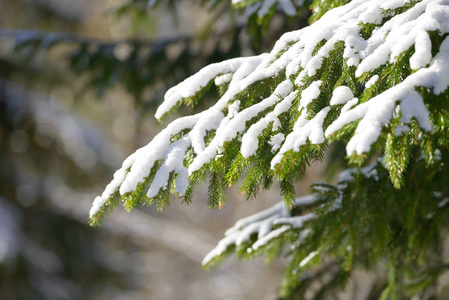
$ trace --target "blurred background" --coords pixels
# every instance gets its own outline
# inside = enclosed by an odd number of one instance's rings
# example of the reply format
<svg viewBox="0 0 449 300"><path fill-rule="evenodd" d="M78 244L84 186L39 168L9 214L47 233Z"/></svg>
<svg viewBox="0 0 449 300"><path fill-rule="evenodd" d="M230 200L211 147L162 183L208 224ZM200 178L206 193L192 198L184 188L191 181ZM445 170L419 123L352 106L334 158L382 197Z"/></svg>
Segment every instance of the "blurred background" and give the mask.
<svg viewBox="0 0 449 300"><path fill-rule="evenodd" d="M235 190L228 191L228 201L222 210L210 211L207 206L207 187L196 188L193 204L186 206L174 198L163 213L153 207L137 209L130 213L119 207L98 229L88 226L88 211L95 196L100 194L126 156L147 143L168 123L159 124L152 115L166 90L208 64L228 58L268 51L283 32L305 26L309 12L298 8L295 16L287 16L275 5L264 15L249 11L231 11L229 1L201 1L85 0L0 0L0 296L2 300L19 299L275 299L282 278L283 260L265 265L263 258L248 262L237 261L234 257L217 268L208 272L201 269L201 260L223 236L224 231L239 219L276 203L281 199L276 188L249 202L244 201ZM297 189L298 196L307 194L307 185L321 173L318 166ZM194 109L182 108L178 114L193 114ZM195 109L202 109L210 105L207 99Z"/></svg>

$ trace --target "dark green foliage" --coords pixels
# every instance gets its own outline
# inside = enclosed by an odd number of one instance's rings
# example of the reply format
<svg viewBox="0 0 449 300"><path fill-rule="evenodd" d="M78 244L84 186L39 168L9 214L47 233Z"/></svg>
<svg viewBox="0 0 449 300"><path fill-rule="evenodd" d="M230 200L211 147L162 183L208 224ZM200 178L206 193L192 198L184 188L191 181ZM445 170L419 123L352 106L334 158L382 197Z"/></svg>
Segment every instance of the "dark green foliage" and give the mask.
<svg viewBox="0 0 449 300"><path fill-rule="evenodd" d="M225 181L228 187L235 185L236 185L239 180L242 173L248 168L249 164L249 159L244 158L239 152L235 157L234 161L233 162L225 176Z"/></svg>
<svg viewBox="0 0 449 300"><path fill-rule="evenodd" d="M280 180L280 193L283 199L286 206L289 207L294 203L295 199L295 191L293 182L294 181L290 178L287 177Z"/></svg>
<svg viewBox="0 0 449 300"><path fill-rule="evenodd" d="M263 0L251 0L241 1L236 4L232 4L231 1L215 0L193 0L188 3L195 5L199 5L208 10L211 15L215 16L210 23L202 32L202 38L211 33L216 18L220 18L227 13L232 23L236 20L241 19L244 15L245 24L241 25L233 24L240 30L242 28L251 40L251 48L259 52L267 46L272 47L271 42L267 44L267 37L270 33L273 34L272 21L275 16L282 16L284 20L283 29L292 25L293 23L296 28L298 23L305 27L306 23L302 20L298 20L298 15L304 14L310 1L305 0L302 6L296 6L296 15L287 17L284 11L278 7L277 1L270 7L269 12L263 15L258 14L261 7L254 9L254 5L258 5L262 4ZM146 0L129 0L113 10L113 14L118 17L131 16L135 27L145 28L141 21L146 17L157 18L157 9L161 7L168 9L173 15L173 19L176 20L178 16L178 11L177 4L183 1L178 0L162 1L154 1L149 5L150 2ZM248 8L251 8L251 14L248 14Z"/></svg>
<svg viewBox="0 0 449 300"><path fill-rule="evenodd" d="M223 177L220 173L212 171L213 172L210 172L209 180L208 197L208 206L212 209L221 208L224 203L226 199L224 192L223 183Z"/></svg>
<svg viewBox="0 0 449 300"><path fill-rule="evenodd" d="M186 195L181 199L185 202L189 203L193 199L191 199L193 191L193 188L197 185L206 180L207 176L207 168L203 166L202 168L190 175L189 180L191 184Z"/></svg>
<svg viewBox="0 0 449 300"><path fill-rule="evenodd" d="M271 185L273 181L273 176L270 171L270 163L274 155L271 151L271 147L268 142L270 135L266 133L259 138L259 142L260 146L257 150L255 155L250 158L251 165L250 166L249 171L244 180L240 190L244 195L247 200L254 198L257 194L261 185L264 189L268 189Z"/></svg>
<svg viewBox="0 0 449 300"><path fill-rule="evenodd" d="M319 201L314 205L303 208L297 207L291 211L292 215L304 215L309 211L315 211L319 218L312 222L308 222L306 228L289 230L257 251L247 253L246 249L256 241L255 236L236 251L239 256L249 257L266 253L270 259L286 252L280 251L283 243L291 243L294 249L288 253L290 260L280 292L281 299L302 299L306 293L313 293L313 299L327 299L346 284L354 269L358 267L373 269L380 261L386 261L386 281L379 296L382 299L400 299L414 295L430 295L435 288L436 280L448 268L441 256L442 246L440 239L441 229L447 226L447 199L447 186L440 180L449 173L443 166L444 154L440 161L430 169L423 159L414 159L403 175L408 189L397 189L390 180L390 173L380 161L365 168L348 171L340 179L338 185L324 184L314 184L311 189ZM313 289L313 284L320 282L320 290ZM413 146L411 151L416 158L417 147ZM307 257L308 263L301 263ZM433 191L445 191L440 194Z"/></svg>
<svg viewBox="0 0 449 300"><path fill-rule="evenodd" d="M167 88L181 81L198 70L198 66L223 60L231 57L240 55L240 47L234 42L228 53L223 53L217 42L222 39L232 39L239 34L239 30L211 36L203 43L215 43L215 48L206 52L202 46L198 52L196 38L189 36L150 40L136 39L108 42L62 33L31 32L25 31L18 31L4 32L3 37L11 36L15 37L15 53L22 60L33 60L38 52L48 53L57 46L71 46L66 55L72 69L76 75L81 76L87 75L89 79L82 91L94 88L99 96L103 96L106 91L115 86L122 85L133 97L138 105L148 105L149 99L144 94L149 91L153 94L152 101L157 103L162 101L163 94ZM186 99L182 102L188 106L194 106L197 102L197 97ZM178 55L174 56L169 52L176 48ZM204 93L197 96L203 97Z"/></svg>

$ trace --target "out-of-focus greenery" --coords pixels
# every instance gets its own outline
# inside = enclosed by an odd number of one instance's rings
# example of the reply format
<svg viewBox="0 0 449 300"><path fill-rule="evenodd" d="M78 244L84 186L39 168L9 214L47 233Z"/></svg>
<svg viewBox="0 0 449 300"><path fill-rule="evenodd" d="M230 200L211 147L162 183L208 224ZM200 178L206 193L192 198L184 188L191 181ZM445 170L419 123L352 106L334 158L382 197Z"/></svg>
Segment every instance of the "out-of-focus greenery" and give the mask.
<svg viewBox="0 0 449 300"><path fill-rule="evenodd" d="M46 72L45 67L38 63L43 57L58 54L69 63L69 70L79 77L86 77L85 84L78 92L94 89L99 97L104 96L105 92L116 86L122 86L135 100L137 105L146 107L150 102L160 103L166 89L181 81L198 70L203 66L229 58L262 51L271 47L276 38L286 30L304 25L307 15L306 11L297 9L302 18L289 18L279 13L277 22L273 22L275 15L275 6L270 10L270 14L259 19L255 13L245 16L244 12L231 9L230 1L191 1L207 8L210 16L204 27L197 34L186 34L164 37L140 37L138 28L154 28L154 19L162 12L176 24L177 20L177 1L154 1L154 5L150 5L148 1L134 0L112 7L108 12L115 21L128 17L135 35L118 40L92 38L65 32L26 29L0 30L0 40L7 40L12 43L14 56L1 62L25 74L32 74L33 81L42 79L37 73ZM61 78L57 76L50 77L52 83L60 83ZM43 77L48 82L49 78Z"/></svg>
<svg viewBox="0 0 449 300"><path fill-rule="evenodd" d="M161 298L163 294L169 299L200 299L195 290L176 294L138 279L146 260L153 262L147 276L158 282L153 272L163 273L166 266L157 255L146 252L152 238L160 242L151 244L155 251L181 253L186 246L180 250L153 232L150 236L131 230L132 225L121 219L120 226L106 224L98 231L87 225L88 211L93 197L104 185L122 160L124 155L140 143L140 135L151 134L153 123L148 113L162 100L165 90L210 63L268 49L286 28L296 28L306 23L307 11L300 11L301 17L294 19L273 13L273 27L266 26L263 31L253 23L253 30L241 15L242 11L232 11L229 1L218 1L211 8L206 1L191 1L210 10L210 17L198 31L159 36L155 23L160 19L176 20L181 1L165 1L155 8L147 7L148 1L131 1L122 5L105 5L105 1L29 1L5 0L1 2L0 19L0 198L0 299L136 299ZM99 28L92 20L87 26L85 16L98 6L104 5L100 16L106 23L102 27L125 28L119 36ZM201 237L197 229L193 229L192 236ZM190 273L193 263L189 261L186 268ZM194 265L200 269L200 256ZM139 222L141 229L149 229ZM202 254L210 248L202 247Z"/></svg>

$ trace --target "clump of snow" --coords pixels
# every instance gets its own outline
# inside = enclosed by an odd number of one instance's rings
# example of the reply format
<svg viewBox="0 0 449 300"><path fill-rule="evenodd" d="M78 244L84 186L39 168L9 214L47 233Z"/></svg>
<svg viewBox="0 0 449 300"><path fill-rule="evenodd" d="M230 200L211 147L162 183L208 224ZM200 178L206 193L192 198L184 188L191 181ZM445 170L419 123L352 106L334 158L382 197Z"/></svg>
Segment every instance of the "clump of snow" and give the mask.
<svg viewBox="0 0 449 300"><path fill-rule="evenodd" d="M292 92L279 103L276 105L275 109L250 127L244 135L243 134L242 141L241 152L244 157L248 157L254 154L257 149L259 144L258 139L264 129L267 128L270 123L274 122L276 127L279 122L278 116L283 113L287 111L291 106L293 101L297 94L297 91Z"/></svg>
<svg viewBox="0 0 449 300"><path fill-rule="evenodd" d="M339 86L333 91L331 100L330 101L330 105L333 105L344 104L353 99L354 95L352 91L346 86Z"/></svg>
<svg viewBox="0 0 449 300"><path fill-rule="evenodd" d="M91 218L97 214L99 210L103 207L109 198L111 198L113 193L120 187L124 180L126 175L124 170L123 168L118 170L114 173L113 179L106 187L101 196L97 196L94 201L90 210L89 214L89 218Z"/></svg>
<svg viewBox="0 0 449 300"><path fill-rule="evenodd" d="M271 137L269 142L268 142L272 147L272 148L271 152L274 153L281 147L281 143L285 140L285 136L283 133L279 133Z"/></svg>
<svg viewBox="0 0 449 300"><path fill-rule="evenodd" d="M282 161L283 154L292 149L297 152L301 146L305 145L308 139L312 144L320 144L324 142L324 138L323 125L324 120L330 110L330 107L325 107L311 120L306 120L306 114L303 112L297 122L295 123L293 131L287 136L284 143L280 149L271 162L271 168L274 169L274 167Z"/></svg>
<svg viewBox="0 0 449 300"><path fill-rule="evenodd" d="M416 118L423 129L430 131L432 127L429 121L429 113L425 106L424 101L422 97L418 92L414 91L410 91L403 99L400 106L402 114L401 121L403 123L410 123L412 120L412 118Z"/></svg>
<svg viewBox="0 0 449 300"><path fill-rule="evenodd" d="M108 199L110 197L104 198L100 197L102 196L97 196L95 199L89 212L89 218L91 218L96 215L99 210L103 207L105 203Z"/></svg>
<svg viewBox="0 0 449 300"><path fill-rule="evenodd" d="M303 90L301 94L300 107L301 108L306 108L308 104L312 102L314 100L320 95L320 91L319 87L321 86L322 82L320 79L319 81L315 81L310 84L310 86Z"/></svg>
<svg viewBox="0 0 449 300"><path fill-rule="evenodd" d="M444 198L443 200L438 203L438 206L439 208L443 207L449 203L449 198Z"/></svg>
<svg viewBox="0 0 449 300"><path fill-rule="evenodd" d="M210 110L209 113L203 116L199 119L197 123L188 134L191 138L191 144L196 154L197 153L201 153L205 149L206 145L204 138L208 131L214 130L219 127L222 120L224 116L222 112L218 110ZM239 105L239 101L236 101L230 106L228 115L235 114L238 110Z"/></svg>
<svg viewBox="0 0 449 300"><path fill-rule="evenodd" d="M410 61L410 65L413 70L416 70L429 64L432 57L431 53L431 49L432 45L428 32L421 31L416 37L415 46L415 53L411 56Z"/></svg>
<svg viewBox="0 0 449 300"><path fill-rule="evenodd" d="M119 193L123 195L136 189L138 183L143 182L145 177L149 174L156 161L163 159L170 150L171 152L170 144L171 146L171 137L177 134L184 129L190 129L196 125L201 117L203 117L205 113L204 112L198 115L179 118L168 125L167 128L162 131L147 145L138 150L124 161L121 170L124 174L129 168L129 171L120 186Z"/></svg>
<svg viewBox="0 0 449 300"><path fill-rule="evenodd" d="M226 115L230 118L232 118L238 113L240 106L240 102L241 101L237 100L229 106L228 111L228 115Z"/></svg>
<svg viewBox="0 0 449 300"><path fill-rule="evenodd" d="M365 85L366 88L370 88L372 85L376 83L379 78L379 75L375 74L377 75L375 75L371 78L368 81Z"/></svg>
<svg viewBox="0 0 449 300"><path fill-rule="evenodd" d="M232 79L232 73L228 73L221 75L217 76L214 80L215 85L218 86L223 85L229 83Z"/></svg>
<svg viewBox="0 0 449 300"><path fill-rule="evenodd" d="M381 6L382 9L387 10L393 10L397 8L401 7L408 1L400 0L388 0L390 1L385 1Z"/></svg>

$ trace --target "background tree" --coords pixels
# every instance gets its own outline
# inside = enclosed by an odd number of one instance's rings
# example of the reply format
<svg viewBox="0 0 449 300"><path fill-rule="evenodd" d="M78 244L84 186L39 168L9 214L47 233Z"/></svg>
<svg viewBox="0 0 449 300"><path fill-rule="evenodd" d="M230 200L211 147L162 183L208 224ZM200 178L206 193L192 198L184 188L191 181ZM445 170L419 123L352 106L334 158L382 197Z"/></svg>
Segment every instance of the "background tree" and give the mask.
<svg viewBox="0 0 449 300"><path fill-rule="evenodd" d="M443 244L447 219L445 213L448 201L445 182L448 176L445 164L447 157L447 118L449 46L449 3L445 1L355 1L323 14L318 2L315 22L307 28L283 34L270 53L228 60L208 66L168 91L156 114L161 120L182 104L195 105L214 85L218 90L217 102L206 110L174 120L149 143L127 158L101 196L96 197L90 212L91 223L96 224L121 201L128 210L139 204L153 205L162 210L169 201L169 192L177 194L185 204L192 202L192 188L207 177L210 208L221 208L225 201L224 187L238 184L243 174L240 190L247 199L253 198L260 188L269 189L275 180L279 182L283 203L239 222L227 232L225 237L203 262L206 267L214 264L233 251L245 258L264 253L271 259L286 252L290 259L280 293L282 298L327 298L346 285L355 268L374 269L380 264L385 270L386 280L371 290L373 296L383 299L432 298L437 294L438 280L447 267ZM348 168L341 172L335 184L318 183L311 186L311 196L296 199L293 183L302 178L311 162L322 160L328 145L344 146ZM328 8L342 3L328 1Z"/></svg>
<svg viewBox="0 0 449 300"><path fill-rule="evenodd" d="M120 10L119 3L111 5L110 1L15 1L2 0L0 14L0 62L1 86L0 109L0 153L2 164L0 171L0 293L3 299L122 299L128 297L135 299L210 299L218 294L234 298L263 297L275 292L273 275L260 273L256 267L240 266L232 263L223 269L207 274L200 270L201 257L214 246L211 232L221 233L224 221L232 222L234 211L242 211L230 205L219 214L203 214L207 207L200 204L182 211L174 205L162 215L150 208L134 212L132 221L119 212L99 230L90 229L86 220L92 198L105 183L124 155L139 146L151 136L156 125L147 113L162 97L165 88L177 83L206 64L257 50L250 38L245 36L245 23L234 23L231 15L226 15L216 27L205 25L212 24L198 2L184 3L172 2L177 13L162 2L158 8L140 9L138 3L130 3L127 10ZM305 18L286 21L283 13L273 14L281 29L288 24L296 29ZM272 38L277 39L276 33L266 34L257 49L272 44ZM179 22L184 33L173 35L175 26L171 20ZM201 21L194 29L192 23L185 23L190 15ZM198 224L210 223L215 222L206 233ZM224 0L215 10L231 8ZM198 281L209 288L198 289L195 285ZM266 282L266 290L260 289L258 281ZM180 295L173 286L185 288ZM235 272L232 277L225 274Z"/></svg>

